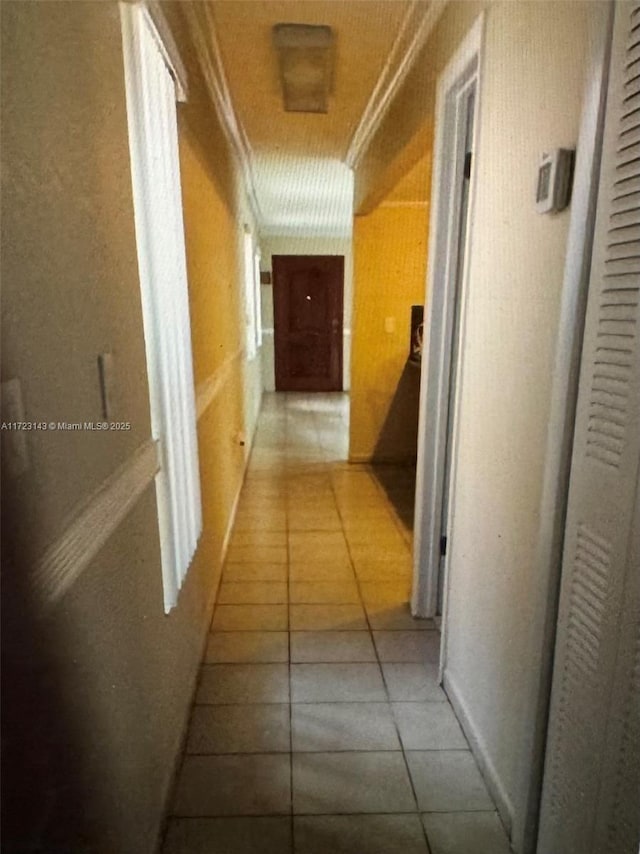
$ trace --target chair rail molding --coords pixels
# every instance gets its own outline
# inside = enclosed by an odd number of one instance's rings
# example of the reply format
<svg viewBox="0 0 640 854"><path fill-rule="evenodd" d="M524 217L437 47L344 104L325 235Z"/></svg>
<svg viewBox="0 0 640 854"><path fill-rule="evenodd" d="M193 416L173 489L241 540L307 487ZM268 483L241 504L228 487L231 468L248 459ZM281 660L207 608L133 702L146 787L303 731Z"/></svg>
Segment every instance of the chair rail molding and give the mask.
<svg viewBox="0 0 640 854"><path fill-rule="evenodd" d="M140 496L152 482L156 474L160 470L159 443L150 438L142 445L103 482L90 496L78 504L70 513L61 535L46 549L35 566L34 581L45 612L58 601L89 565L95 556L127 515Z"/></svg>
<svg viewBox="0 0 640 854"><path fill-rule="evenodd" d="M196 391L196 407L197 419L199 420L225 385L232 371L234 364L244 356L246 349L241 347L226 357L219 367L208 376L205 380L198 384Z"/></svg>

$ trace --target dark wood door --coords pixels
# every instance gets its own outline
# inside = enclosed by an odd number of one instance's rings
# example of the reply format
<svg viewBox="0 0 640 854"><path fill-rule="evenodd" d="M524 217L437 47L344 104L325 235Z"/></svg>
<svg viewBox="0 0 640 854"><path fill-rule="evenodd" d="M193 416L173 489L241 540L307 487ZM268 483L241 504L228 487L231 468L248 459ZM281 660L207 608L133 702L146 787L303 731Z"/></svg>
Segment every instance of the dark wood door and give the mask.
<svg viewBox="0 0 640 854"><path fill-rule="evenodd" d="M275 339L275 375L276 389L283 391L342 391L343 296L344 256L273 256L274 335Z"/></svg>

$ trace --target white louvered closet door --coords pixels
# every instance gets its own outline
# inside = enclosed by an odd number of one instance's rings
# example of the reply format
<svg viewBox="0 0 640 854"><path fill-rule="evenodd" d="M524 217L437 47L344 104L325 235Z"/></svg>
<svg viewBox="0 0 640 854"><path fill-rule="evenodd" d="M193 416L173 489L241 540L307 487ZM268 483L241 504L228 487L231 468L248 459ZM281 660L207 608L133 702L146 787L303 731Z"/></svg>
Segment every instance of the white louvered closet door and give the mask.
<svg viewBox="0 0 640 854"><path fill-rule="evenodd" d="M619 2L616 8L604 135L604 145L581 371L565 543L556 647L537 854L638 854L640 839L640 530L638 487L640 464L640 30L640 2Z"/></svg>

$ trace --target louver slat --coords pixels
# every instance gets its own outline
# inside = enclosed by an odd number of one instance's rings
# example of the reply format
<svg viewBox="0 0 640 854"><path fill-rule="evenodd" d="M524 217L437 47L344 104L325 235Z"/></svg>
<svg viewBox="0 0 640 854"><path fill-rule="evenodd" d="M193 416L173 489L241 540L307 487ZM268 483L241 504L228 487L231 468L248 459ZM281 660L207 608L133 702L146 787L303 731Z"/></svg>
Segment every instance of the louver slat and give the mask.
<svg viewBox="0 0 640 854"><path fill-rule="evenodd" d="M633 512L640 459L640 354L638 341L640 321L640 3L617 2L616 8L596 224L581 367L555 656L538 845L539 854L637 854L640 835L638 803L640 799L640 615L637 567L640 560L638 525Z"/></svg>
<svg viewBox="0 0 640 854"><path fill-rule="evenodd" d="M622 207L619 191L610 192L611 210L604 261L605 279L618 279L617 286L603 288L600 303L597 334L601 348L593 365L591 402L587 432L587 455L607 466L620 466L625 437L619 433L621 420L624 425L629 401L629 385L633 368L633 360L608 359L607 350L626 352L630 358L637 349L638 308L640 303L640 210L635 204L640 193L627 193ZM640 141L636 141L640 133L640 84L640 74L628 74L618 95L621 114L616 152L613 158L614 188L626 183L630 187L640 180ZM631 31L625 66L629 69L640 56L640 47ZM609 416L616 414L616 422ZM616 370L603 370L605 366Z"/></svg>
<svg viewBox="0 0 640 854"><path fill-rule="evenodd" d="M633 851L638 842L638 818L628 811L625 807L629 792L637 792L640 788L640 766L637 760L640 753L640 631L636 639L635 655L630 679L626 683L628 687L624 701L619 705L621 735L618 747L616 768L611 799L612 804L611 815L606 824L606 854L619 854L619 852Z"/></svg>

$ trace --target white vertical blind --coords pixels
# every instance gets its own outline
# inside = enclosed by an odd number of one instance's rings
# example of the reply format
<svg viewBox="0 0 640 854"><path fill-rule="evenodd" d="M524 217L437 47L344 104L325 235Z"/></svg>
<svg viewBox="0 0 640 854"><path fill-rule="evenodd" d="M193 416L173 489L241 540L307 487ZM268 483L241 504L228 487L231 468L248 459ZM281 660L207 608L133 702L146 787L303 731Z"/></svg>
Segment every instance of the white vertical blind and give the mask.
<svg viewBox="0 0 640 854"><path fill-rule="evenodd" d="M640 838L640 590L638 575L640 532L638 481L640 473L640 147L640 3L618 2L616 7L604 133L602 162L583 348L566 531L538 847L539 854L636 854Z"/></svg>
<svg viewBox="0 0 640 854"><path fill-rule="evenodd" d="M245 225L244 238L244 267L245 289L245 322L247 355L249 359L254 358L257 352L257 326L255 272L255 254L253 238L249 227Z"/></svg>
<svg viewBox="0 0 640 854"><path fill-rule="evenodd" d="M161 443L162 467L156 478L165 612L176 606L178 593L196 548L202 525L195 403L181 189L180 185L175 82L156 30L144 7L121 3L133 193L153 436Z"/></svg>
<svg viewBox="0 0 640 854"><path fill-rule="evenodd" d="M262 322L261 299L260 268L260 252L256 250L254 257L254 269L255 303L255 321L256 345L259 349L262 345Z"/></svg>

